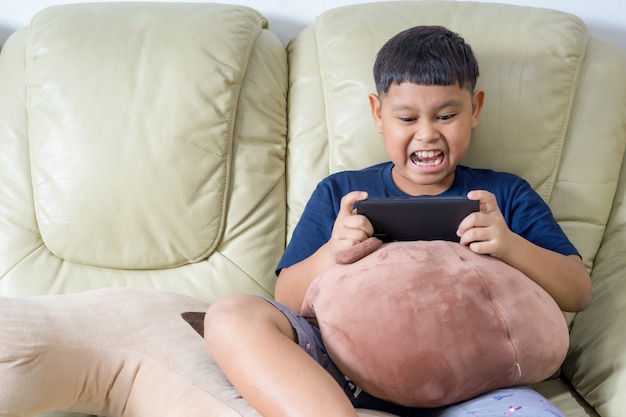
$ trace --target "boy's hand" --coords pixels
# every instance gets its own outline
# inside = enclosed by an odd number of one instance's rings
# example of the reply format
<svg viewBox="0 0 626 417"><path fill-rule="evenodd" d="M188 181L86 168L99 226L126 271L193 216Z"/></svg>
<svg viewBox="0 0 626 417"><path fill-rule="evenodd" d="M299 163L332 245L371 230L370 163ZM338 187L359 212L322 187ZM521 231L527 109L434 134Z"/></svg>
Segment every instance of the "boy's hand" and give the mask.
<svg viewBox="0 0 626 417"><path fill-rule="evenodd" d="M368 195L366 192L354 191L342 196L339 212L333 226L329 247L334 260L340 253L362 242L373 235L373 227L370 222L366 217L355 213L354 205L357 201L367 199Z"/></svg>
<svg viewBox="0 0 626 417"><path fill-rule="evenodd" d="M467 246L474 252L481 254L488 254L500 259L504 258L508 252L511 245L511 238L513 234L507 226L499 208L494 194L483 190L476 190L468 193L467 197L472 200L480 200L480 210L467 216L460 224L456 234L460 237L460 243Z"/></svg>

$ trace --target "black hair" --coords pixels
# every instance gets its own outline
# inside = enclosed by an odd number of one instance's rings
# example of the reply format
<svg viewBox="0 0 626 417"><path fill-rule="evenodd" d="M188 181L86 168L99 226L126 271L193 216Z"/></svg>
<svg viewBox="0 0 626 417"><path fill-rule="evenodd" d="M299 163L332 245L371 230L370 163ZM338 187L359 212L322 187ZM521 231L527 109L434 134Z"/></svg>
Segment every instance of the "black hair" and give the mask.
<svg viewBox="0 0 626 417"><path fill-rule="evenodd" d="M479 72L478 64L471 48L461 36L441 26L416 26L399 33L386 42L378 53L373 69L377 92L381 97L388 92L391 85L409 82L421 85L436 85L443 86L456 84L473 92L475 88Z"/></svg>

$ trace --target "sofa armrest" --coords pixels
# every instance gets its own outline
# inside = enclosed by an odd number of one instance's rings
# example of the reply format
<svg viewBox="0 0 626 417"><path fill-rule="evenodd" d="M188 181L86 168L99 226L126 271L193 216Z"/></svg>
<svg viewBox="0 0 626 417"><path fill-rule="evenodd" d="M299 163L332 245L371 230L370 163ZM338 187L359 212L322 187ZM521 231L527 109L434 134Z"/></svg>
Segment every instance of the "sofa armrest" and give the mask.
<svg viewBox="0 0 626 417"><path fill-rule="evenodd" d="M593 302L587 310L578 314L572 324L570 336L570 350L563 367L563 373L570 381L576 390L604 417L622 417L626 408L626 327L623 322L626 315L626 162L622 162L622 166L610 215L600 248L593 262L592 276L593 284ZM617 153L623 156L626 139L626 129L622 129L613 132ZM620 68L626 68L626 50L612 49L616 58L613 62ZM626 101L614 102L617 111L626 114ZM626 97L626 89L622 84L613 87L623 90L616 95ZM611 47L608 43L601 42L606 48ZM612 68L603 68L602 71L610 71Z"/></svg>
<svg viewBox="0 0 626 417"><path fill-rule="evenodd" d="M619 204L615 206L614 215L608 229L606 237L598 254L592 276L594 288L594 299L589 309L577 315L572 324L570 350L563 367L563 373L571 382L577 391L604 417L616 417L623 416L623 411L626 407L626 328L623 323L626 312L626 203L624 192L624 184L622 180L619 198Z"/></svg>

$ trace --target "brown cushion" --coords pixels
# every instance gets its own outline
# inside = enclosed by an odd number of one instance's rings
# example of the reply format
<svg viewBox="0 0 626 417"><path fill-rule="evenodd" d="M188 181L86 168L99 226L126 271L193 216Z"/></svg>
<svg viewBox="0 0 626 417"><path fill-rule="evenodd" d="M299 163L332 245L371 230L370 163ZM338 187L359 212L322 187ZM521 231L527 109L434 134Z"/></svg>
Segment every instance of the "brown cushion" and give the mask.
<svg viewBox="0 0 626 417"><path fill-rule="evenodd" d="M562 313L553 299L539 286L519 271L492 257L473 253L468 248L457 243L440 241L388 242L371 254L351 264L334 266L319 275L310 287L303 304L303 315L316 317L329 354L343 372L365 391L384 399L409 406L432 407L454 403L494 389L537 382L551 376L564 360L569 342L567 325Z"/></svg>

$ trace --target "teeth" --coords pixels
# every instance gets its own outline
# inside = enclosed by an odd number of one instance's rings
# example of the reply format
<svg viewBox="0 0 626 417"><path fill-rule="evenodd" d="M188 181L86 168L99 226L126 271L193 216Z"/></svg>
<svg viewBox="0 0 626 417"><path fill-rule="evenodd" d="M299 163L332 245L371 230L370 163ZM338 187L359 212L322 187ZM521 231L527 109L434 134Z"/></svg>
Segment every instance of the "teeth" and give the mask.
<svg viewBox="0 0 626 417"><path fill-rule="evenodd" d="M439 150L422 150L414 153L412 160L416 165L426 167L436 166L440 164L443 160L443 152Z"/></svg>
<svg viewBox="0 0 626 417"><path fill-rule="evenodd" d="M417 151L416 154L418 157L423 158L432 158L442 153L441 151L437 151L431 150L429 151Z"/></svg>

